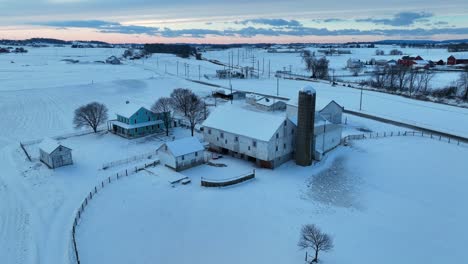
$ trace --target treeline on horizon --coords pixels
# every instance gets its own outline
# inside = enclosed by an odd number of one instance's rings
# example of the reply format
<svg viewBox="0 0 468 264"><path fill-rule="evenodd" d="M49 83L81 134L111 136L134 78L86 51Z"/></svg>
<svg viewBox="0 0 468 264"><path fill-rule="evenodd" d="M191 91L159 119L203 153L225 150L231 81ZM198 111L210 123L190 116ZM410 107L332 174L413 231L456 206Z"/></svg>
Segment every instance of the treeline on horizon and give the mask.
<svg viewBox="0 0 468 264"><path fill-rule="evenodd" d="M144 47L144 51L147 53L165 53L174 54L183 58L187 58L191 55L196 55L196 49L190 45L186 44L145 44Z"/></svg>

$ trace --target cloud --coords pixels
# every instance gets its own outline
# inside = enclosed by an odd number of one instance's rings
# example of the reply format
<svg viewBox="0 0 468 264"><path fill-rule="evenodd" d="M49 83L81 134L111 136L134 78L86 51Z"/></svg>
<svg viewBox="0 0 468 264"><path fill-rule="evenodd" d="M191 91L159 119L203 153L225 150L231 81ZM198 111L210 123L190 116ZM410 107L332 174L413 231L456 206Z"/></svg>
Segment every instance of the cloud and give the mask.
<svg viewBox="0 0 468 264"><path fill-rule="evenodd" d="M261 25L265 25L277 27L299 27L303 25L298 21L296 20L275 19L266 19L260 18L262 19L250 19L241 21L237 21L234 23L239 24L246 25L250 23L253 24Z"/></svg>
<svg viewBox="0 0 468 264"><path fill-rule="evenodd" d="M117 22L113 22L98 20L78 20L74 21L59 21L41 22L31 23L35 25L54 27L61 28L88 28L95 29L100 32L105 33L110 33L133 34L140 34L155 35L159 32L159 28L153 27L140 26L132 25L123 25Z"/></svg>
<svg viewBox="0 0 468 264"><path fill-rule="evenodd" d="M234 29L230 28L222 30L216 30L200 28L184 29L178 29L151 27L131 25L123 25L117 22L113 22L97 20L87 20L83 21L59 21L35 23L35 25L49 26L59 28L90 28L102 33L109 33L132 34L138 35L143 34L155 36L160 36L168 38L186 37L199 38L204 38L210 36L222 36L251 38L259 35L266 36L297 36L301 37L308 36L339 36L343 35L352 36L360 36L365 35L380 36L417 37L428 37L439 34L443 34L464 35L468 34L468 27L462 28L439 28L425 29L421 28L409 29L373 29L369 30L351 29L345 29L331 30L326 28L304 27L305 26L262 28L250 26L238 29Z"/></svg>
<svg viewBox="0 0 468 264"><path fill-rule="evenodd" d="M326 23L337 22L341 22L346 21L346 20L338 18L329 18L325 19L318 19L312 20L313 22L322 23L322 22Z"/></svg>
<svg viewBox="0 0 468 264"><path fill-rule="evenodd" d="M420 12L419 13L413 12L400 12L402 13L397 13L393 18L387 19L368 18L364 19L356 19L357 22L368 22L376 24L380 24L394 26L408 26L412 25L417 22L421 22L428 21L427 18L431 17L434 15L430 13Z"/></svg>

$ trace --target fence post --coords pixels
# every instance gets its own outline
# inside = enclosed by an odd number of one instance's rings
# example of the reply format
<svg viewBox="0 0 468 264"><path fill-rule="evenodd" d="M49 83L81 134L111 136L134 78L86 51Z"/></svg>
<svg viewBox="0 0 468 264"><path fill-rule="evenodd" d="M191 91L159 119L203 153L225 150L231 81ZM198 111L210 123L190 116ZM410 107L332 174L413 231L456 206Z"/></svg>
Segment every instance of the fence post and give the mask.
<svg viewBox="0 0 468 264"><path fill-rule="evenodd" d="M126 176L128 176L128 173L126 168L125 173L126 171Z"/></svg>
<svg viewBox="0 0 468 264"><path fill-rule="evenodd" d="M97 187L95 185L95 195L97 192Z"/></svg>
<svg viewBox="0 0 468 264"><path fill-rule="evenodd" d="M93 196L91 191L89 195L90 197L91 200Z"/></svg>
<svg viewBox="0 0 468 264"><path fill-rule="evenodd" d="M104 188L104 181L102 181L101 184L102 188Z"/></svg>
<svg viewBox="0 0 468 264"><path fill-rule="evenodd" d="M451 143L451 140L449 136L448 141L448 143Z"/></svg>
<svg viewBox="0 0 468 264"><path fill-rule="evenodd" d="M110 175L108 178L108 181L110 184L111 180Z"/></svg>

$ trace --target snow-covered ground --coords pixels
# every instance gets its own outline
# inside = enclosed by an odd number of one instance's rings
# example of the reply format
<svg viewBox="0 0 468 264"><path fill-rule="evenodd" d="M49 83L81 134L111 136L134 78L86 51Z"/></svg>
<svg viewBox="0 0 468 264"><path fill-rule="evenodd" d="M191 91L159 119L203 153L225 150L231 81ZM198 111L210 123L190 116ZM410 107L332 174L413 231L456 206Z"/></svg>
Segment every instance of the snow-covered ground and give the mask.
<svg viewBox="0 0 468 264"><path fill-rule="evenodd" d="M468 217L466 210L462 210L468 197L464 189L468 183L463 162L468 154L468 149L420 137L381 139L355 142L351 147L340 147L321 164L312 168L301 168L290 162L274 171L257 169L256 179L234 187L208 189L200 186L200 177L215 178L229 178L253 169L252 164L227 157L217 161L229 167L219 168L205 165L180 173L193 179L190 185L173 187L168 183L174 176L165 175L163 167L156 175L143 173L124 179L106 188L96 196L85 212L78 230L78 239L83 263L219 263L301 263L305 255L296 246L302 224L315 223L333 236L336 245L334 251L321 255L325 263L395 263L397 258L399 263L458 263L465 259L464 246L468 241L468 232L464 227Z"/></svg>
<svg viewBox="0 0 468 264"><path fill-rule="evenodd" d="M130 141L110 134L88 135L62 140L73 148L74 165L54 170L50 170L36 160L29 162L19 147L19 142L66 134L74 131L72 123L73 111L79 106L96 100L107 105L110 119L126 100L148 106L162 96L168 96L173 89L181 87L189 88L202 96L209 95L214 88L184 80L184 76L228 86L227 80L204 79L205 74L209 75L221 67L208 62L177 58L171 55L155 55L149 59L140 61L124 61L124 65L107 65L95 62L124 51L116 49L73 49L67 48L29 48L29 54L0 54L0 110L3 114L0 129L0 254L3 263L69 263L70 231L75 211L92 187L111 174L125 169L126 165L102 171L102 163L126 158L154 150L162 142L160 137L152 137ZM332 223L346 219L348 209L324 205L311 198L306 186L308 179L313 180L319 171L332 165L339 157L334 154L320 167L300 169L289 163L274 171L259 170L255 181L230 189L201 191L198 187L199 177L233 177L253 168L251 164L229 159L230 167L223 169L202 167L184 172L194 179L192 186L169 188L165 176L167 171L159 178L147 175L136 175L126 180L129 185L139 189L126 194L156 195L145 193L151 186L144 187L148 180L161 190L166 203L183 208L191 207L191 194L196 201L207 202L217 198L239 209L252 210L243 215L230 211L224 207L213 213L216 220L226 216L240 217L240 221L247 221L247 215L257 210L264 213L259 219L269 222L278 218L276 226L258 227L258 238L252 238L257 244L269 228L279 227L279 239L273 239L288 251L277 260L299 260L302 255L295 246L300 226L306 222L314 222L336 235L338 255L328 254L326 258L333 259L344 257L338 247L345 247L350 238ZM464 135L468 135L468 110L454 107L411 100L396 96L364 91L363 111ZM427 159L441 159L423 164L439 164L448 171L444 179L458 175L457 160L467 156L454 146L438 146L433 150L427 148L433 145L415 138L417 144L395 145L394 150L398 149L418 161L433 152ZM356 110L359 106L359 91L347 88L333 87L324 83L312 83L318 91L318 103L322 106L330 100L335 100L347 108ZM395 131L404 129L348 115L344 135L359 134L365 131ZM367 168L365 164L372 164L372 157L363 156L367 148L382 141L376 141L372 144L357 142L361 149L343 149L338 152L349 160L361 163L364 167L353 169L353 173L363 176L374 173L378 165ZM276 95L276 80L233 80L233 88ZM187 232L187 240L183 246L190 245L199 230L187 230L205 222L222 228L211 219L183 219L187 226L174 227ZM306 82L280 80L280 95L293 98ZM254 236L247 223L243 223L236 229L245 241ZM375 186L384 188L388 184L396 184L399 178L378 180L374 174L370 178L375 180ZM123 181L105 190L100 197L105 204L108 195L126 185ZM89 223L83 222L80 228L80 246L87 238ZM260 242L259 255L268 260L279 253L266 252L266 246ZM382 201L381 210L389 209L402 199L397 197L394 202L391 198ZM464 183L451 178L443 185L456 190ZM283 184L286 198L275 205L264 204L272 199L279 199ZM370 199L371 219L383 220L373 211L378 201ZM466 198L458 192L448 192L441 202L455 196L461 201ZM306 215L309 209L327 213L314 220L317 215ZM367 220L368 214L361 214L359 219L351 222L358 225ZM176 138L189 134L188 130L174 130ZM208 241L204 250L208 251L210 246L221 251L220 246ZM61 59L77 59L82 63L72 64L66 63ZM26 146L37 159L37 146ZM259 199L250 208L247 204L251 197ZM86 248L85 258L98 254ZM211 213L208 208L197 205L201 212ZM454 224L466 215L454 215ZM93 213L87 221L99 221ZM170 196L171 192L181 194L180 198ZM229 203L238 197L240 205ZM252 245L244 241L237 248ZM282 230L283 225L289 226L289 231ZM178 241L167 241L169 247ZM186 217L195 211L189 208ZM154 237L147 241L157 243ZM93 210L99 211L97 202ZM441 165L454 163L447 168ZM370 192L372 187L362 187ZM335 210L344 212L333 215ZM359 196L367 202L366 196ZM450 213L451 205L445 212Z"/></svg>
<svg viewBox="0 0 468 264"><path fill-rule="evenodd" d="M218 60L227 64L232 60L234 65L248 66L260 69L260 73L264 77L268 76L268 68L273 75L278 70L291 70L294 74L307 75L311 74L306 71L300 53L270 53L263 49L228 49L226 50L210 51L203 53L204 57ZM442 60L446 63L449 56L458 53L449 53L447 49L401 48L399 46L383 45L378 45L374 48L347 48L339 50L349 50L352 54L347 54L326 56L330 63L329 67L335 71L335 78L351 81L367 80L371 77L365 74L355 77L351 76L352 74L346 67L348 59L359 59L364 62L374 59L379 60L399 60L403 55L388 55L392 49L397 49L403 52L404 55L420 55L423 59L428 60L437 61ZM436 89L443 88L449 85L458 78L459 73L455 72L437 72L431 83L431 88ZM317 50L325 50L321 48L308 48L311 52L315 52L317 56L323 56ZM386 55L380 56L375 56L375 51L379 49L384 51ZM372 71L372 67L368 67L364 71Z"/></svg>

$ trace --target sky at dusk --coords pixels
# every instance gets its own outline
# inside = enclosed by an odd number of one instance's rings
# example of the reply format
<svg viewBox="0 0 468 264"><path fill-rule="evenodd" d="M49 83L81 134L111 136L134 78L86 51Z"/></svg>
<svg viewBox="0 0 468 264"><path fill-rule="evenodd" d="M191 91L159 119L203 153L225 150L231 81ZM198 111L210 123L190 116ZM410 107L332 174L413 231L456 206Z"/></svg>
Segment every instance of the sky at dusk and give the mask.
<svg viewBox="0 0 468 264"><path fill-rule="evenodd" d="M389 1L373 0L329 0L325 1L305 0L280 1L276 0L239 0L235 1L195 0L21 0L0 0L0 39L23 39L35 37L46 37L70 40L99 40L114 43L138 43L157 42L174 43L178 42L199 43L247 43L270 42L278 43L301 42L335 42L368 41L387 39L468 39L468 0L462 0L393 0Z"/></svg>

